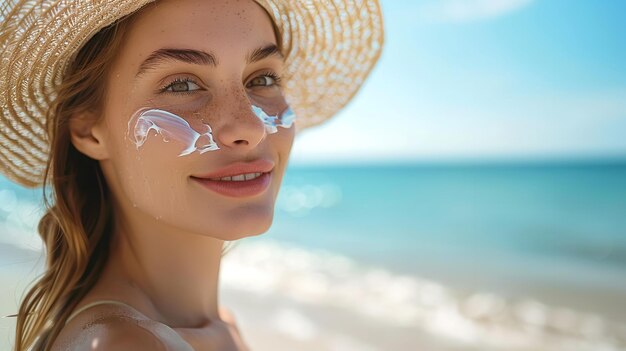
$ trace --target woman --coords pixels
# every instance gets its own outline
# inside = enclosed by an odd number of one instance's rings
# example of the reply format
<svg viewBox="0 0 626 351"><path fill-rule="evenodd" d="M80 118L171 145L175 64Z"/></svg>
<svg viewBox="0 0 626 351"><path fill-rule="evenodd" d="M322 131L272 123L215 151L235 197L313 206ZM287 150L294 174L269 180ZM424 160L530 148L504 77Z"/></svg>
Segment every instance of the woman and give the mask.
<svg viewBox="0 0 626 351"><path fill-rule="evenodd" d="M231 241L266 232L272 223L274 206L296 132L329 119L353 97L379 57L383 39L380 9L377 1L162 0L152 1L12 1L2 5L0 35L2 65L0 75L0 168L7 177L25 186L43 185L47 211L37 227L47 249L47 270L22 300L17 318L16 350L80 350L84 349L147 350L247 350L231 313L218 305L218 276L224 241Z"/></svg>

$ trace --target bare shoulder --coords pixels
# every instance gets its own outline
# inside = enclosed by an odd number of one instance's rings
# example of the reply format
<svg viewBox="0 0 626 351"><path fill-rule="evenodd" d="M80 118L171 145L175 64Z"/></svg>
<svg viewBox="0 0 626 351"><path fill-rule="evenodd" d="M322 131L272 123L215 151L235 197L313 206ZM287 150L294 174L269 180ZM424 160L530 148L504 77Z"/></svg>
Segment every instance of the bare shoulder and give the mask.
<svg viewBox="0 0 626 351"><path fill-rule="evenodd" d="M178 337L175 332L157 322L133 315L127 311L103 311L93 307L93 311L80 315L65 326L56 340L51 350L56 351L111 350L127 351L144 350L169 351L192 351L188 344Z"/></svg>
<svg viewBox="0 0 626 351"><path fill-rule="evenodd" d="M78 328L71 328L65 327L52 348L53 351L103 350L117 350L121 351L142 350L147 350L170 351L165 343L155 334L131 318L116 316L108 316Z"/></svg>

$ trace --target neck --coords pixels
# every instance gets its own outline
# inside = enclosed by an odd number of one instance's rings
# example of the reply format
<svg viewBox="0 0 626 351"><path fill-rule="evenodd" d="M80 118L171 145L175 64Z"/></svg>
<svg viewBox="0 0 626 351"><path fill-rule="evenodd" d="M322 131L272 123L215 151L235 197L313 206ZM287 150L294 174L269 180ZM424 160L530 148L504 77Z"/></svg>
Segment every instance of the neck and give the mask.
<svg viewBox="0 0 626 351"><path fill-rule="evenodd" d="M101 292L118 298L130 304L148 317L174 328L196 328L205 325L212 320L219 318L218 309L218 279L223 245L223 241L212 237L186 232L150 217L146 218L141 215L131 219L116 220L115 228L112 239L109 258L97 286Z"/></svg>

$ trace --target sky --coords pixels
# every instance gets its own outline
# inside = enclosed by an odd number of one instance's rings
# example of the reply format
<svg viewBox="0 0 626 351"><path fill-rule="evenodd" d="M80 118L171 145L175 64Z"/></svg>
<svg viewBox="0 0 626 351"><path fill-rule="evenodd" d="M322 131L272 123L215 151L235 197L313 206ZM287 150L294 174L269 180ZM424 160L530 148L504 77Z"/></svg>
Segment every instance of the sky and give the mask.
<svg viewBox="0 0 626 351"><path fill-rule="evenodd" d="M292 150L291 163L373 162L426 160L431 161L463 160L576 159L626 158L626 0L381 0L385 29L385 44L380 60L353 100L331 119L298 135Z"/></svg>

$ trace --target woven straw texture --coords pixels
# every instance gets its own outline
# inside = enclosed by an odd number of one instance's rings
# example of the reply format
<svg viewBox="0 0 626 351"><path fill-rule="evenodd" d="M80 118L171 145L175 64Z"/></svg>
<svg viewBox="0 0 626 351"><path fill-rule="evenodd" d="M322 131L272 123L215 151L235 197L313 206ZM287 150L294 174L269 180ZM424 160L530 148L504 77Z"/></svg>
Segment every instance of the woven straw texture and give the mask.
<svg viewBox="0 0 626 351"><path fill-rule="evenodd" d="M10 179L24 186L33 187L41 185L49 151L48 139L52 137L45 129L45 114L56 95L56 89L62 81L65 70L80 47L98 31L116 20L137 10L152 0L1 0L0 8L0 172ZM343 108L357 92L380 57L384 39L382 12L378 0L254 0L264 7L276 23L282 37L286 59L285 94L297 116L297 125L300 130L322 123Z"/></svg>

